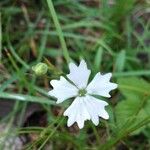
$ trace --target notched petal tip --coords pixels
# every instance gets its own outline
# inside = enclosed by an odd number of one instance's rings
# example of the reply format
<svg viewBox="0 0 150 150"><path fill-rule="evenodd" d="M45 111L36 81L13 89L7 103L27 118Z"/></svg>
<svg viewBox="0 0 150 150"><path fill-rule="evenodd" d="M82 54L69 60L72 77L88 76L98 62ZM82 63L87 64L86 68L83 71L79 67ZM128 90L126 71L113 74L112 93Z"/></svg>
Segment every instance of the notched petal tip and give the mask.
<svg viewBox="0 0 150 150"><path fill-rule="evenodd" d="M111 96L108 92L105 96L105 97L110 98L111 98Z"/></svg>
<svg viewBox="0 0 150 150"><path fill-rule="evenodd" d="M83 68L84 69L88 71L86 72L90 74L91 72L91 70L89 69L88 68L86 61L82 59L80 62L79 67Z"/></svg>
<svg viewBox="0 0 150 150"><path fill-rule="evenodd" d="M81 59L79 66L82 65L87 66L87 65L84 59Z"/></svg>
<svg viewBox="0 0 150 150"><path fill-rule="evenodd" d="M48 92L48 95L58 100L56 101L57 105L59 103L61 102L57 102L59 100L58 99L55 95L54 90L52 90Z"/></svg>
<svg viewBox="0 0 150 150"><path fill-rule="evenodd" d="M118 88L118 84L114 83L113 82L114 86L114 89Z"/></svg>
<svg viewBox="0 0 150 150"><path fill-rule="evenodd" d="M109 119L109 114L107 117L104 118L107 120Z"/></svg>
<svg viewBox="0 0 150 150"><path fill-rule="evenodd" d="M54 90L52 90L48 92L49 97L50 96L54 96L53 91Z"/></svg>
<svg viewBox="0 0 150 150"><path fill-rule="evenodd" d="M67 116L66 110L63 114L65 116Z"/></svg>
<svg viewBox="0 0 150 150"><path fill-rule="evenodd" d="M59 99L60 100L58 100L57 98L56 104L60 104L60 103L64 101Z"/></svg>
<svg viewBox="0 0 150 150"><path fill-rule="evenodd" d="M80 125L78 124L79 129L81 129L85 126L84 125Z"/></svg>
<svg viewBox="0 0 150 150"><path fill-rule="evenodd" d="M105 80L110 81L110 80L112 77L112 73L107 73L102 75Z"/></svg>
<svg viewBox="0 0 150 150"><path fill-rule="evenodd" d="M106 120L110 119L109 118L109 115L106 110L104 110L103 115L101 117Z"/></svg>
<svg viewBox="0 0 150 150"><path fill-rule="evenodd" d="M61 77L57 80L55 79L50 81L50 84L54 87L58 85L59 84L61 83L59 82L64 82L66 80L63 76L59 76Z"/></svg>
<svg viewBox="0 0 150 150"><path fill-rule="evenodd" d="M105 101L103 101L104 107L110 105Z"/></svg>
<svg viewBox="0 0 150 150"><path fill-rule="evenodd" d="M68 122L67 121L67 126L70 127L73 125L72 123Z"/></svg>
<svg viewBox="0 0 150 150"><path fill-rule="evenodd" d="M75 63L71 62L69 64L69 69L71 73L71 70L75 70L77 67L77 65Z"/></svg>
<svg viewBox="0 0 150 150"><path fill-rule="evenodd" d="M118 84L110 82L110 84L112 88L111 90L113 90L117 88L118 86Z"/></svg>
<svg viewBox="0 0 150 150"><path fill-rule="evenodd" d="M91 119L94 125L97 126L98 126L99 122L99 116L96 117L95 115L95 118L93 118Z"/></svg>
<svg viewBox="0 0 150 150"><path fill-rule="evenodd" d="M112 78L110 77L112 77L112 73L111 72L104 74L109 76L108 77Z"/></svg>
<svg viewBox="0 0 150 150"><path fill-rule="evenodd" d="M50 82L50 86L51 84L53 88L56 84L57 84L58 80L51 80Z"/></svg>
<svg viewBox="0 0 150 150"><path fill-rule="evenodd" d="M99 125L99 121L98 123L94 123L95 126L98 126Z"/></svg>

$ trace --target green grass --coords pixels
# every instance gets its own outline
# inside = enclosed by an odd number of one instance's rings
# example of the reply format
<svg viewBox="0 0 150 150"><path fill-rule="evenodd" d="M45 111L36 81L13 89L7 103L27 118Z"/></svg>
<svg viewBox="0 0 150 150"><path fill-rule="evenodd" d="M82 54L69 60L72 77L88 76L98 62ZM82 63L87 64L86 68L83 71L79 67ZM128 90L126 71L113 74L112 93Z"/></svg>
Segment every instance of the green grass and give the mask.
<svg viewBox="0 0 150 150"><path fill-rule="evenodd" d="M45 149L47 143L51 145L53 149L95 149L105 150L116 149L120 146L122 148L145 150L150 148L150 115L148 110L150 109L150 97L149 93L150 85L150 45L149 41L150 33L150 27L149 14L148 10L150 5L148 1L140 0L116 0L116 4L110 4L109 0L92 1L76 0L61 0L29 1L18 1L4 0L0 2L0 97L0 101L11 101L15 102L13 109L4 117L0 118L0 124L7 123L5 131L0 136L6 140L13 135L19 135L33 133L37 134L37 139L25 145L25 149ZM111 118L107 121L101 119L101 123L96 127L89 122L85 122L85 128L79 131L75 126L69 129L66 126L67 119L61 115L56 116L53 110L59 109L60 114L68 105L68 103L61 104L57 107L54 99L46 94L50 89L49 80L58 78L60 74L64 74L68 73L68 64L70 61L79 62L81 58L84 58L88 64L88 66L92 71L92 77L99 71L103 73L113 72L113 81L119 83L119 89L112 93L112 98L108 100L109 104L108 110ZM39 125L23 127L23 123L27 108L32 103L38 103L47 115L47 127L39 127ZM50 64L50 70L46 76L39 77L34 74L31 67L39 62L45 62L46 58ZM17 114L19 119L16 129L11 134L10 132L13 127L13 123ZM118 122L122 122L119 117L118 113L122 115L126 122L120 125ZM3 143L0 148L3 149Z"/></svg>

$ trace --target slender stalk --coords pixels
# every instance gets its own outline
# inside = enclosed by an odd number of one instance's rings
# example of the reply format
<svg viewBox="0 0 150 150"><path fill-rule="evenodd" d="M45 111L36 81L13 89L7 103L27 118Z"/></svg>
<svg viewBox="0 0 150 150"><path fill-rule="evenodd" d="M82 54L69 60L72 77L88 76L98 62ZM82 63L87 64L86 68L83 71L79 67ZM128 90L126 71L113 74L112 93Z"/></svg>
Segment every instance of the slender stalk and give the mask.
<svg viewBox="0 0 150 150"><path fill-rule="evenodd" d="M54 22L57 32L57 34L58 34L61 45L63 52L64 57L66 60L68 64L70 62L70 58L68 50L66 44L63 34L59 21L54 7L53 4L52 0L47 0L49 10L52 16L52 18Z"/></svg>

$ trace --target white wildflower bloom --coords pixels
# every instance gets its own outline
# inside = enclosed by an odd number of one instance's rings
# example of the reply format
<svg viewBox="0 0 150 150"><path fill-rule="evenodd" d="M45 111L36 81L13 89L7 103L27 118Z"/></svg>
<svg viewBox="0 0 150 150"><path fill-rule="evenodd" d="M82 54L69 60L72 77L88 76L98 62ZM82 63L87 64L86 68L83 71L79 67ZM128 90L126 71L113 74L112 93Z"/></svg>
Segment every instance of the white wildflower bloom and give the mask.
<svg viewBox="0 0 150 150"><path fill-rule="evenodd" d="M75 123L76 121L80 129L84 127L84 122L87 120L92 120L93 123L97 126L99 123L99 117L104 118L102 119L107 119L110 117L104 107L108 105L108 103L102 100L97 99L92 95L97 95L105 97L110 97L110 96L109 92L114 89L117 88L117 84L109 82L112 75L113 74L109 73L102 75L99 73L97 73L92 81L88 84L89 77L91 72L87 67L86 61L82 60L78 66L73 63L70 63L69 66L70 72L67 76L68 80L61 76L59 80L53 80L50 82L53 87L53 90L49 91L49 95L54 97L57 98L57 103L61 103L67 99L75 97L74 101L72 103L67 109L64 113L64 116L68 116L68 120L67 124L69 127Z"/></svg>

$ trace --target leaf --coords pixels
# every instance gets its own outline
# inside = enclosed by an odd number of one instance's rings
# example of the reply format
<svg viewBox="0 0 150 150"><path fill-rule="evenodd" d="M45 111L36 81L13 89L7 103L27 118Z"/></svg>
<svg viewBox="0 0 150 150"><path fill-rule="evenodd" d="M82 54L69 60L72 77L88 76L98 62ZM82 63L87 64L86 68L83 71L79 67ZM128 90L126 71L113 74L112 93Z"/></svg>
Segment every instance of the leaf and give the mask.
<svg viewBox="0 0 150 150"><path fill-rule="evenodd" d="M150 100L150 99L146 99L146 103L143 103L143 107L142 104L142 100L132 99L127 99L129 100L124 100L117 105L115 109L116 119L116 120L118 127L124 126L127 121L128 120L132 120L132 125L138 121L138 122L142 120L141 119L148 117L149 114L145 111L145 108L148 107L150 108L150 103L148 103ZM134 123L133 121L134 119Z"/></svg>
<svg viewBox="0 0 150 150"><path fill-rule="evenodd" d="M150 84L148 83L144 80L140 78L132 77L126 77L124 78L119 78L118 81L119 89L124 96L128 99L138 99L139 97L143 97L143 95L145 95L150 96Z"/></svg>
<svg viewBox="0 0 150 150"><path fill-rule="evenodd" d="M149 91L150 87L150 84L145 81L145 80L137 78L126 78L122 79L118 79L119 89L126 99L117 104L116 108L115 106L116 121L116 125L118 129L125 129L130 128L135 126L139 123L142 122L143 119L149 117L150 115L150 111L149 113L150 107L150 95ZM141 131L140 129L139 131Z"/></svg>

